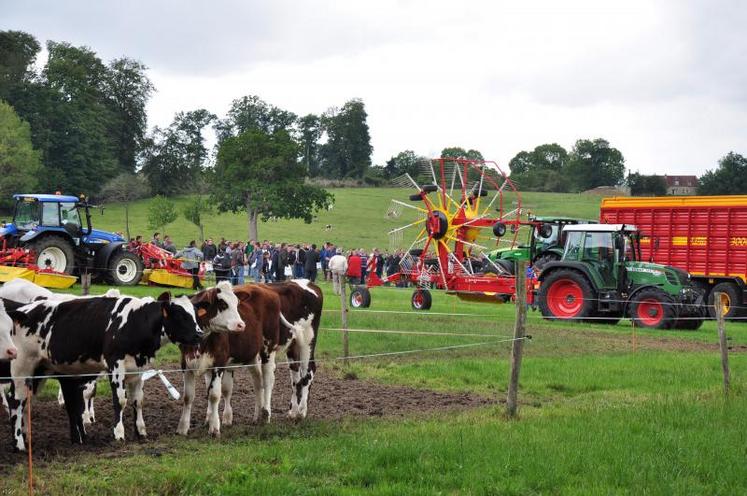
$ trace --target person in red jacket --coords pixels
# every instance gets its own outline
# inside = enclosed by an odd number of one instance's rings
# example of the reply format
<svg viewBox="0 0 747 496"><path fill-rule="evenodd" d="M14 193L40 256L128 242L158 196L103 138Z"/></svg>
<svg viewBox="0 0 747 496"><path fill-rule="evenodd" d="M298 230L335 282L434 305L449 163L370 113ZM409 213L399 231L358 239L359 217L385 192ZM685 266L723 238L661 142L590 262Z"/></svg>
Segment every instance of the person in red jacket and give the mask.
<svg viewBox="0 0 747 496"><path fill-rule="evenodd" d="M347 276L353 284L362 284L362 260L360 256L355 251L351 251L348 257L348 265Z"/></svg>

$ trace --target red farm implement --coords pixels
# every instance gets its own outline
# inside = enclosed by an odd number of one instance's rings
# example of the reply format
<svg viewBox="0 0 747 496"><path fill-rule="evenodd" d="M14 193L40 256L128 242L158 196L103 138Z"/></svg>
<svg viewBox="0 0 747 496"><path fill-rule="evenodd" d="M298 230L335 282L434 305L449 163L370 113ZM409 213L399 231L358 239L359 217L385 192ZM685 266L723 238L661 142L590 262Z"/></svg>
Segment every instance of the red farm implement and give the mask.
<svg viewBox="0 0 747 496"><path fill-rule="evenodd" d="M193 284L192 274L186 270L182 268L183 259L175 258L170 252L150 243L146 243L130 249L131 251L139 256L143 261L144 268L142 281L151 284L187 288L192 288ZM205 274L204 264L200 264L199 278L203 283Z"/></svg>
<svg viewBox="0 0 747 496"><path fill-rule="evenodd" d="M521 196L509 178L494 162L462 159L441 158L425 162L416 178L406 174L394 181L400 186L409 186L416 191L409 196L410 204L394 199L386 216L397 220L406 212L417 218L389 232L391 249L399 249L405 231L415 232L414 239L402 256L399 267L400 271L382 280L370 269L364 285L355 287L351 294L351 307L364 307L370 304L369 288L388 283L408 283L416 287L411 300L412 308L425 310L431 307L431 289L444 290L463 299L491 302L506 302L515 294L515 281L512 264L502 261L494 262L487 257L488 243L506 242L515 245L521 224Z"/></svg>
<svg viewBox="0 0 747 496"><path fill-rule="evenodd" d="M21 278L26 279L44 287L62 289L70 287L76 282L77 278L67 274L55 271L50 268L42 268L33 263L37 258L32 250L24 248L8 248L4 240L3 245L0 251L0 281L6 282L16 278Z"/></svg>

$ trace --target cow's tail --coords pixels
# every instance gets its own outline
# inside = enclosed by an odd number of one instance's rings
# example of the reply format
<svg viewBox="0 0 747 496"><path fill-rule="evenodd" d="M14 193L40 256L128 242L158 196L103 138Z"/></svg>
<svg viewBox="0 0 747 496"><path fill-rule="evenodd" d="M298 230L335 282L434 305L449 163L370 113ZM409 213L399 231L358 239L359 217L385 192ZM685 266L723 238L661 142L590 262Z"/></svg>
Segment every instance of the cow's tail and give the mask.
<svg viewBox="0 0 747 496"><path fill-rule="evenodd" d="M281 324L290 329L297 343L303 347L308 347L311 343L314 337L314 330L311 321L313 319L301 319L300 324L291 324L280 311L280 318Z"/></svg>

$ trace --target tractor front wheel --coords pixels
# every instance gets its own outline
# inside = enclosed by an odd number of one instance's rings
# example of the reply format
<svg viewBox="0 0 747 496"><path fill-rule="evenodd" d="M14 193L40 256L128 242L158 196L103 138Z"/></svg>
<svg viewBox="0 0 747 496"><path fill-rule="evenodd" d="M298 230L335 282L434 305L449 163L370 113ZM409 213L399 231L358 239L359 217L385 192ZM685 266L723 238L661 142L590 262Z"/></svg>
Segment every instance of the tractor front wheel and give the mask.
<svg viewBox="0 0 747 496"><path fill-rule="evenodd" d="M365 286L361 286L356 288L351 292L350 299L350 304L352 308L368 308L371 302L371 298L370 291Z"/></svg>
<svg viewBox="0 0 747 496"><path fill-rule="evenodd" d="M413 294L411 300L411 304L413 309L418 310L430 310L432 303L432 297L429 291L422 289L417 289Z"/></svg>
<svg viewBox="0 0 747 496"><path fill-rule="evenodd" d="M592 287L583 275L573 270L559 270L550 274L541 284L538 296L538 304L543 317L547 319L570 320L581 320L594 315L595 300Z"/></svg>
<svg viewBox="0 0 747 496"><path fill-rule="evenodd" d="M630 315L636 326L655 329L669 329L675 324L676 314L674 303L671 297L660 289L652 288L648 288L642 290L634 295L629 307L630 309Z"/></svg>
<svg viewBox="0 0 747 496"><path fill-rule="evenodd" d="M26 247L34 252L35 260L36 265L41 269L50 269L54 271L69 274L73 273L74 267L74 249L71 243L63 237L54 235L47 235L40 239L32 241Z"/></svg>
<svg viewBox="0 0 747 496"><path fill-rule="evenodd" d="M110 283L120 286L130 286L137 285L142 277L143 269L143 262L138 256L130 252L120 249L110 257L107 272L107 278Z"/></svg>

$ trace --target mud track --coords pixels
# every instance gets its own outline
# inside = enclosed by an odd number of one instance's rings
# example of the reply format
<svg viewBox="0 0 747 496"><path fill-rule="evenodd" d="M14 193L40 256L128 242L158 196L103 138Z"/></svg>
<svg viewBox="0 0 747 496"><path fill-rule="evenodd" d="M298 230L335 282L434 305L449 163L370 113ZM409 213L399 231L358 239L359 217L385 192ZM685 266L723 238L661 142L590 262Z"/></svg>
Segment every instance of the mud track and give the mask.
<svg viewBox="0 0 747 496"><path fill-rule="evenodd" d="M156 455L169 450L169 440L174 437L181 411L181 403L170 399L160 381L155 378L146 382L144 410L148 439L140 441L135 438L133 412L129 403L125 417L126 439L124 443L115 442L112 435L113 414L110 394L99 394L96 399L96 423L88 427L88 444L81 446L71 445L67 416L63 407L58 405L56 399L33 398L32 411L33 456L36 463L52 461L69 461L74 457L90 453L110 458L137 453L148 453ZM311 390L308 420L336 421L345 418L417 415L441 411L461 410L490 404L493 400L467 393L444 393L398 386L391 386L353 379L338 379L320 366ZM248 374L244 369L236 372L232 404L234 412L234 425L222 428L221 439L230 439L246 436L258 436L263 427L251 426L254 412L254 394ZM286 418L290 397L289 373L286 366L278 366L272 404L272 423L294 428L293 422ZM0 472L7 471L14 465L26 463L26 454L12 453L11 431L6 413L0 411ZM204 382L197 380L197 394L192 413L192 426L189 437L209 443L218 441L211 439L203 422L207 405ZM168 374L169 379L181 392L182 386L182 374ZM164 368L177 368L175 364Z"/></svg>

